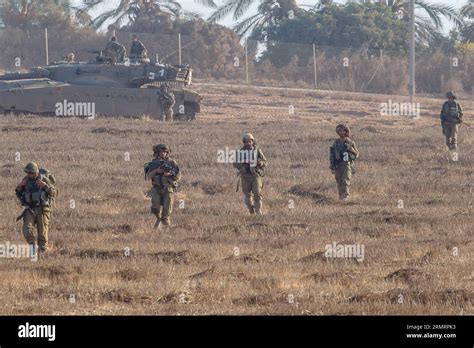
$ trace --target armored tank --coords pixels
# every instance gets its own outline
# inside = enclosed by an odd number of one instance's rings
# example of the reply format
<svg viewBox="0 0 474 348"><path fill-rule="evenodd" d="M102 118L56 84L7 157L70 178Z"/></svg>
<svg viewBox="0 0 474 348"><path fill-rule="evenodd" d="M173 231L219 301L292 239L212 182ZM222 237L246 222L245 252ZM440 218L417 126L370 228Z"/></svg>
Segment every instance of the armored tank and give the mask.
<svg viewBox="0 0 474 348"><path fill-rule="evenodd" d="M95 115L114 116L139 116L148 115L153 118L162 119L164 106L161 85L166 84L168 91L174 94L175 102L173 109L174 120L193 120L200 111L201 95L189 89L192 79L192 69L186 65L173 65L157 63L130 62L114 63L98 57L95 61L74 63L60 62L34 68L26 72L14 72L0 75L0 113L29 113L43 115L90 117Z"/></svg>

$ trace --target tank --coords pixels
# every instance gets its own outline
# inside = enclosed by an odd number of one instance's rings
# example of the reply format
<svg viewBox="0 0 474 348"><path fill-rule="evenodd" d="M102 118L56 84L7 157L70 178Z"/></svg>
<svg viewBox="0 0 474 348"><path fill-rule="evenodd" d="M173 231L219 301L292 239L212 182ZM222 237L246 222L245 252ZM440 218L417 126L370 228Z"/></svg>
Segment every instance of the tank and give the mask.
<svg viewBox="0 0 474 348"><path fill-rule="evenodd" d="M115 64L98 56L95 61L74 63L60 62L41 67L33 68L26 72L14 72L0 75L0 113L28 113L44 115L88 117L97 115L112 116L131 116L140 117L148 114L151 118L163 119L163 99L160 88L164 83L169 87L169 91L175 95L175 104L173 108L174 120L193 120L200 111L201 96L196 92L189 89L192 79L192 69L186 65L171 65L167 64L134 62L127 61Z"/></svg>

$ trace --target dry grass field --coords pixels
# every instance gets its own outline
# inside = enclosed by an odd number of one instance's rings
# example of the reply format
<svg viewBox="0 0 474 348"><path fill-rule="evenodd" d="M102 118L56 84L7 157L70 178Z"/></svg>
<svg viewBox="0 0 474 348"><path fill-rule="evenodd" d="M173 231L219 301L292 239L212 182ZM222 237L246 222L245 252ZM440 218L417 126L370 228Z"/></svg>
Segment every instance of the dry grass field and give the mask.
<svg viewBox="0 0 474 348"><path fill-rule="evenodd" d="M246 91L239 88L197 86L204 97L202 111L196 122L171 124L144 118L53 119L28 116L0 116L0 189L0 243L23 243L21 223L14 220L22 212L14 194L14 188L23 175L21 168L32 159L51 170L59 181L59 192L50 232L51 252L36 262L26 259L0 259L0 315L46 314L98 315L141 314L181 315L235 314L268 315L441 314L474 314L473 234L474 228L473 202L474 144L472 129L467 125L460 129L458 161L453 161L446 150L438 119L442 100L420 99L422 113L420 120L391 116L380 117L380 102L405 101L396 97L322 92L258 89ZM251 130L269 160L264 193L265 216L257 217L247 215L241 192L235 193L236 173L230 164L217 164L217 150L241 147L241 134ZM153 230L154 218L149 213L150 201L143 195L150 187L143 177L143 164L151 159L151 145L161 142L169 144L183 174L172 217L174 226L161 231ZM328 149L335 136L335 125L340 122L349 123L361 154L352 184L352 200L345 204L338 201L335 181L328 168ZM359 262L352 258L325 258L325 246L331 243L364 245L364 260ZM473 103L464 101L466 124L472 123ZM17 151L21 156L21 161L14 161ZM289 107L294 106L295 114L289 115Z"/></svg>

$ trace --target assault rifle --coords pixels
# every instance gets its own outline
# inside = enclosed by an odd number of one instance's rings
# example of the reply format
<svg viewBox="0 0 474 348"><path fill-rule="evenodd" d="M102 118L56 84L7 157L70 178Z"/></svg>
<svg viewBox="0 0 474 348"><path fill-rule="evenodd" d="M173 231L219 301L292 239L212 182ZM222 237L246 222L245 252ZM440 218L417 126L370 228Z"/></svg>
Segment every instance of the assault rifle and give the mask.
<svg viewBox="0 0 474 348"><path fill-rule="evenodd" d="M159 168L163 169L164 172L169 172L172 176L176 176L177 175L177 171L176 170L168 161L159 159L155 159L150 162L146 163L144 166L144 171L145 179L146 181L146 176L149 171Z"/></svg>

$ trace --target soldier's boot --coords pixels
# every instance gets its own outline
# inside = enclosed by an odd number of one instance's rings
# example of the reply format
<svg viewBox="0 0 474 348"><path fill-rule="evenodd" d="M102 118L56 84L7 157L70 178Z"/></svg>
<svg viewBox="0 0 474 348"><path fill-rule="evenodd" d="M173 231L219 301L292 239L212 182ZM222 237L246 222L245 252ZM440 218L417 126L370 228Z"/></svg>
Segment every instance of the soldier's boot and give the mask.
<svg viewBox="0 0 474 348"><path fill-rule="evenodd" d="M156 217L156 221L154 225L154 229L160 229L161 227L161 218L159 209L151 207L151 213Z"/></svg>
<svg viewBox="0 0 474 348"><path fill-rule="evenodd" d="M171 225L171 221L170 217L172 209L172 201L168 200L167 200L163 203L167 203L163 205L161 218L161 222L163 226L169 226Z"/></svg>
<svg viewBox="0 0 474 348"><path fill-rule="evenodd" d="M170 217L162 217L161 222L163 226L170 226L171 224L171 222Z"/></svg>
<svg viewBox="0 0 474 348"><path fill-rule="evenodd" d="M255 204L254 211L255 209L255 214L259 215L263 215L262 209L262 205L263 205L261 198L260 200L255 200Z"/></svg>

